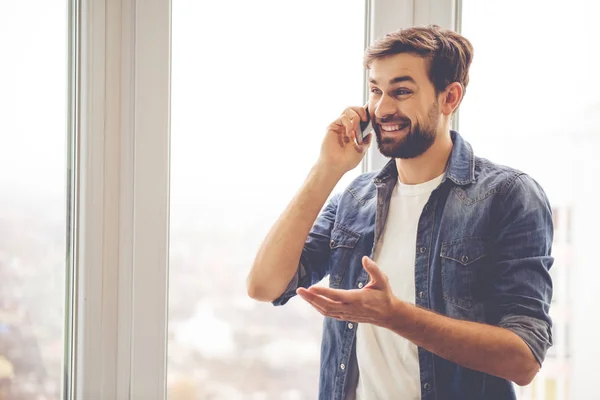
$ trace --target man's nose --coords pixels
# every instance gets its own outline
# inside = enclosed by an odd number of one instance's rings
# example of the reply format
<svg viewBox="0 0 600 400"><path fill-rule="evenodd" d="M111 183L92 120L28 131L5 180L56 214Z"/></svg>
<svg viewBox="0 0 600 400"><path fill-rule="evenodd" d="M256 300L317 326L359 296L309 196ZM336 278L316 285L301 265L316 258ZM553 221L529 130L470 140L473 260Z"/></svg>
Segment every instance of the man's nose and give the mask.
<svg viewBox="0 0 600 400"><path fill-rule="evenodd" d="M379 120L386 117L396 114L397 112L395 105L392 99L387 96L382 96L376 106L375 111L375 117Z"/></svg>

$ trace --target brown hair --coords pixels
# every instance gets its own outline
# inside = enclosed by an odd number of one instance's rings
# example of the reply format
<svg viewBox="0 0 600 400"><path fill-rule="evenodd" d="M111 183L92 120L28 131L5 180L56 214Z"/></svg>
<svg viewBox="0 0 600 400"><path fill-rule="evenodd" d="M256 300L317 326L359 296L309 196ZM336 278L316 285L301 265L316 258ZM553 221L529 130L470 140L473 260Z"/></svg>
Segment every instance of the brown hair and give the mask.
<svg viewBox="0 0 600 400"><path fill-rule="evenodd" d="M388 34L376 42L365 51L364 58L364 65L368 70L374 60L402 53L412 53L427 59L429 66L428 76L438 94L446 89L448 85L454 82L459 82L463 88L463 96L469 81L469 69L473 56L473 48L470 42L464 37L456 32L433 25L428 26L405 28Z"/></svg>

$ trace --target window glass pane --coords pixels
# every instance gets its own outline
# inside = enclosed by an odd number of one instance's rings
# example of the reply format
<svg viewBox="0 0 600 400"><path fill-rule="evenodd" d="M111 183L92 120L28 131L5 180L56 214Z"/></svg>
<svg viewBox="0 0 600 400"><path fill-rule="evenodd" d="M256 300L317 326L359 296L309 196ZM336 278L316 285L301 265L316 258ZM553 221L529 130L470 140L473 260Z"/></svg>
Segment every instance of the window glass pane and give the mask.
<svg viewBox="0 0 600 400"><path fill-rule="evenodd" d="M573 399L584 398L593 390L596 373L594 367L600 354L594 334L600 327L600 313L595 312L600 306L597 286L600 276L594 249L597 245L597 227L600 223L600 213L597 205L600 164L597 154L600 148L600 82L597 78L600 70L600 54L597 50L600 33L595 27L600 10L600 3L586 0L575 0L571 2L550 2L542 0L513 0L494 2L463 0L462 33L473 43L475 51L469 86L461 108L459 130L472 144L476 154L519 169L529 174L543 186L553 206L555 229L553 252L555 262L553 267L554 297L551 309L556 334L554 348L544 363L537 388L545 387L545 398ZM521 400L533 399L531 390L516 388L522 392ZM564 385L544 384L544 378L553 383L560 380Z"/></svg>
<svg viewBox="0 0 600 400"><path fill-rule="evenodd" d="M285 2L275 0L202 2L190 0L174 0L173 16L170 281L168 372L169 399L314 399L317 395L322 316L297 298L281 308L255 302L246 296L245 279L262 239L298 189L317 158L327 125L339 116L346 106L361 105L363 97L364 0L309 0ZM347 175L337 191L361 172L359 167Z"/></svg>
<svg viewBox="0 0 600 400"><path fill-rule="evenodd" d="M33 0L29 1L1 1L0 6L0 50L3 58L0 66L0 398L19 400L59 399L61 395L63 364L63 338L65 291L67 220L67 139L68 1Z"/></svg>

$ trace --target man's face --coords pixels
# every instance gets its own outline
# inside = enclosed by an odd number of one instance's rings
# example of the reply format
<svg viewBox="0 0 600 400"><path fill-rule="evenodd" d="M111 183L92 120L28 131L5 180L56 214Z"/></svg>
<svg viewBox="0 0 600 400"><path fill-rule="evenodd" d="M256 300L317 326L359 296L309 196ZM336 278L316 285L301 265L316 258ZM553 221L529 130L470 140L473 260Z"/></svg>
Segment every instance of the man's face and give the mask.
<svg viewBox="0 0 600 400"><path fill-rule="evenodd" d="M370 96L368 105L380 152L387 157L407 159L420 156L435 142L440 116L440 111L434 87L427 74L427 61L421 57L411 54L403 53L374 60L370 66L369 75Z"/></svg>

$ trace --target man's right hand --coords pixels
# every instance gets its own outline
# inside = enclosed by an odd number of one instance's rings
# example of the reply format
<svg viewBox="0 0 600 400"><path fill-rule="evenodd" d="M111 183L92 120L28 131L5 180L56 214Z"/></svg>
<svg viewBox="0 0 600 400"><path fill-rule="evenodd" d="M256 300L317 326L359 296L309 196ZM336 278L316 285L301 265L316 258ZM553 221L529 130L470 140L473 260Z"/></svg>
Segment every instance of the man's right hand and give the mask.
<svg viewBox="0 0 600 400"><path fill-rule="evenodd" d="M315 221L340 178L359 164L369 146L372 134L364 137L362 145L357 144L355 131L360 130L360 120L367 120L366 109L359 107L347 108L342 115L328 127L317 164L311 170L301 188L269 232L258 252L248 276L247 289L250 297L260 301L274 301L282 294L298 270L305 242ZM319 281L324 276L318 276Z"/></svg>
<svg viewBox="0 0 600 400"><path fill-rule="evenodd" d="M332 171L335 171L342 175L358 166L365 154L371 142L372 136L370 132L363 139L361 144L357 143L356 134L360 129L360 121L368 121L367 110L363 107L350 107L345 110L338 119L329 125L326 135L323 141L319 158L318 164Z"/></svg>

